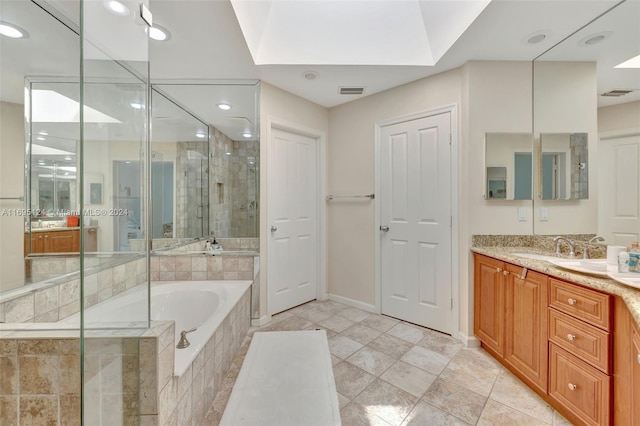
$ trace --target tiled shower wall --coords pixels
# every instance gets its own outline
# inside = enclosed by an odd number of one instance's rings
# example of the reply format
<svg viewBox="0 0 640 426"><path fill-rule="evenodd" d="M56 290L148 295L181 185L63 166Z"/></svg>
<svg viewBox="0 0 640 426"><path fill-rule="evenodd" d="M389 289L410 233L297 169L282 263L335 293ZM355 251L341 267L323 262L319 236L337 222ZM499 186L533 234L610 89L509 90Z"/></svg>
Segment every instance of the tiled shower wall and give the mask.
<svg viewBox="0 0 640 426"><path fill-rule="evenodd" d="M588 192L589 188L588 183L588 133L574 133L570 135L571 163L571 199L579 199L588 198Z"/></svg>
<svg viewBox="0 0 640 426"><path fill-rule="evenodd" d="M176 211L180 213L175 216L174 233L175 238L192 237L199 237L205 234L209 226L207 214L207 205L209 204L208 153L207 141L197 142L177 142L176 172Z"/></svg>
<svg viewBox="0 0 640 426"><path fill-rule="evenodd" d="M232 166L231 157L233 150L233 141L217 129L210 126L210 150L211 154L210 187L210 222L211 224L210 233L218 237L227 237L231 235L232 203Z"/></svg>
<svg viewBox="0 0 640 426"><path fill-rule="evenodd" d="M232 164L232 177L233 197L231 231L231 235L237 237L256 237L258 234L258 209L259 189L258 185L259 177L259 146L257 141L233 141Z"/></svg>

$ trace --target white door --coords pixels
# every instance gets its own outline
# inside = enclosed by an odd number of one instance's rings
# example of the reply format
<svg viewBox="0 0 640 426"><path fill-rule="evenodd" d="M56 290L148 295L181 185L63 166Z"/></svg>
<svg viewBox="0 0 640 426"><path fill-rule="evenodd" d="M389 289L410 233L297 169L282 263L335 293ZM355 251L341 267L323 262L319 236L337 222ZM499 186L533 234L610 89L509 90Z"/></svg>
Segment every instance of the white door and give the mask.
<svg viewBox="0 0 640 426"><path fill-rule="evenodd" d="M381 305L382 313L410 322L451 334L453 330L452 305L451 166L451 113L444 113L382 127L380 132L381 224Z"/></svg>
<svg viewBox="0 0 640 426"><path fill-rule="evenodd" d="M268 314L274 314L317 298L317 239L316 220L317 186L316 170L317 150L317 141L309 137L272 128L269 152L268 173L268 207L267 218L269 227L268 258Z"/></svg>
<svg viewBox="0 0 640 426"><path fill-rule="evenodd" d="M632 242L640 241L640 175L639 171L640 159L640 135L601 140L599 146L599 159L600 163L599 172L599 210L600 214L598 234L605 238L608 244L630 246Z"/></svg>

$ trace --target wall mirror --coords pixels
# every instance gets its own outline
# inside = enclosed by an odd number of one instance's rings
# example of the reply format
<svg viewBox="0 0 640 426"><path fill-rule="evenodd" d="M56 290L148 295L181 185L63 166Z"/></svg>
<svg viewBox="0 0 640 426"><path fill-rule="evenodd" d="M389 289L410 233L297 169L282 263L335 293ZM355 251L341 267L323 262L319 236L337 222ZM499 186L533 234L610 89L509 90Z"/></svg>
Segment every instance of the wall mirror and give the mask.
<svg viewBox="0 0 640 426"><path fill-rule="evenodd" d="M534 143L537 163L534 167L534 233L544 235L571 234L597 234L603 236L608 244L629 244L638 239L640 228L637 175L640 164L639 136L640 128L640 65L627 62L640 55L640 3L636 1L625 1L612 5L611 9L535 59L533 64L534 122ZM571 158L571 137L585 146L584 157ZM622 179L622 175L631 176L631 187L628 178ZM555 144L561 144L564 148L556 149Z"/></svg>
<svg viewBox="0 0 640 426"><path fill-rule="evenodd" d="M532 200L532 133L485 133L485 199L518 200Z"/></svg>
<svg viewBox="0 0 640 426"><path fill-rule="evenodd" d="M61 17L56 19L32 1L3 2L3 19L30 23L29 36L22 39L2 39L0 70L0 174L0 207L17 213L0 217L3 238L0 271L0 293L36 288L52 275L31 275L33 261L56 257L78 258L79 238L77 223L68 219L69 213L94 212L85 216L85 252L94 254L84 258L93 265L123 260L143 252L147 226L144 222L147 194L153 214L148 229L154 247L211 236L257 238L259 221L259 81L157 81L152 90L136 74L145 67L143 61L125 64L85 55L84 102L85 126L79 127L80 77L80 43L77 26ZM152 178L149 190L142 176L147 159L151 160ZM69 261L69 270L45 271L62 275L79 271L78 262ZM80 194L80 162L84 167L84 193ZM151 146L146 145L146 127L151 127ZM84 137L84 158L80 158L81 131ZM232 108L224 111L217 106L224 102ZM148 106L152 107L151 122L147 121Z"/></svg>
<svg viewBox="0 0 640 426"><path fill-rule="evenodd" d="M544 133L540 135L540 173L541 177L540 198L544 200L571 200L588 199L589 193L588 168L588 133L560 133L556 134Z"/></svg>

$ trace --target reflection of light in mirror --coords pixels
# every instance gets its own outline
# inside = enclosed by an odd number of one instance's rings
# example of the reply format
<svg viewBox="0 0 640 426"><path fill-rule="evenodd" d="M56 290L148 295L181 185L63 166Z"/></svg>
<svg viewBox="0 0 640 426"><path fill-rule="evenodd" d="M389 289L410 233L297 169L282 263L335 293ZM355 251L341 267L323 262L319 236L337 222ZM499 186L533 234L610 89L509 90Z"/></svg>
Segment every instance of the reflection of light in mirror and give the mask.
<svg viewBox="0 0 640 426"><path fill-rule="evenodd" d="M614 68L640 68L640 55L638 55L626 61L615 66Z"/></svg>
<svg viewBox="0 0 640 426"><path fill-rule="evenodd" d="M73 153L66 151L54 148L36 144L32 144L32 152L31 150L32 155L63 155L67 156L69 155L73 155Z"/></svg>
<svg viewBox="0 0 640 426"><path fill-rule="evenodd" d="M4 21L0 21L0 34L7 37L16 39L21 38L27 38L29 33L25 30L13 24Z"/></svg>
<svg viewBox="0 0 640 426"><path fill-rule="evenodd" d="M251 138L252 136L253 135L249 132L245 132L241 135L246 138Z"/></svg>
<svg viewBox="0 0 640 426"><path fill-rule="evenodd" d="M224 154L228 155L231 155L231 152L227 152Z"/></svg>
<svg viewBox="0 0 640 426"><path fill-rule="evenodd" d="M129 10L127 6L120 2L115 0L105 0L103 4L106 9L111 12L117 15L124 16L128 15L130 11Z"/></svg>
<svg viewBox="0 0 640 426"><path fill-rule="evenodd" d="M69 161L73 160L72 159L72 157L68 156L64 157L64 160Z"/></svg>
<svg viewBox="0 0 640 426"><path fill-rule="evenodd" d="M153 26L149 28L148 32L151 39L158 41L166 41L170 39L171 37L171 33L165 28L159 25L155 24Z"/></svg>
<svg viewBox="0 0 640 426"><path fill-rule="evenodd" d="M32 121L39 122L79 123L79 104L78 102L52 90L32 90ZM110 116L85 105L84 108L84 123L121 123L122 122Z"/></svg>
<svg viewBox="0 0 640 426"><path fill-rule="evenodd" d="M46 136L48 135L48 132L43 131L41 131L39 132L37 133L44 136Z"/></svg>
<svg viewBox="0 0 640 426"><path fill-rule="evenodd" d="M42 136L40 136L36 137L37 140L44 141L46 138Z"/></svg>
<svg viewBox="0 0 640 426"><path fill-rule="evenodd" d="M75 179L76 177L76 175L67 175L69 176L62 175L61 177L61 175L47 174L39 174L38 177L41 178L55 178L53 177L60 179Z"/></svg>
<svg viewBox="0 0 640 426"><path fill-rule="evenodd" d="M137 102L133 102L129 104L131 105L130 106L135 109L142 109L143 107L143 105L141 103Z"/></svg>
<svg viewBox="0 0 640 426"><path fill-rule="evenodd" d="M226 103L218 103L217 105L219 109L224 110L230 110L232 106Z"/></svg>
<svg viewBox="0 0 640 426"><path fill-rule="evenodd" d="M200 133L196 133L196 137L201 138L205 138L206 136L206 134L199 132Z"/></svg>
<svg viewBox="0 0 640 426"><path fill-rule="evenodd" d="M66 166L56 166L58 167L52 166L44 166L43 169L53 169L70 172L74 172L74 174L77 170L76 167Z"/></svg>

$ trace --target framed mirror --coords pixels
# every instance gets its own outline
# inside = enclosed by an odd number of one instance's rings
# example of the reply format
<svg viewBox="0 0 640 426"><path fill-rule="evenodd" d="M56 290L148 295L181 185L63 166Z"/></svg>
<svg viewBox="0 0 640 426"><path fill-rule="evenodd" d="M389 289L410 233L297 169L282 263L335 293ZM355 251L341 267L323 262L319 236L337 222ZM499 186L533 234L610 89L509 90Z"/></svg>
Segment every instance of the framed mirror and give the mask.
<svg viewBox="0 0 640 426"><path fill-rule="evenodd" d="M532 133L485 133L485 199L516 200L532 200Z"/></svg>

